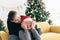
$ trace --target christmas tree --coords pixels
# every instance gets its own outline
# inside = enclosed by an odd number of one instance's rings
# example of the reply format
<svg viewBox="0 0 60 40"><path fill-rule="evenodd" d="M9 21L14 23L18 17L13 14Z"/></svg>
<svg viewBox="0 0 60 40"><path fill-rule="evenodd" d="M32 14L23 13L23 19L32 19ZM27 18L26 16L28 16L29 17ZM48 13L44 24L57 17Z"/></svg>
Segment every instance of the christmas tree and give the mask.
<svg viewBox="0 0 60 40"><path fill-rule="evenodd" d="M50 13L48 12L46 12L45 4L41 1L43 0L28 0L27 3L28 6L26 8L26 12L25 12L27 16L29 16L34 19L37 21L35 22L40 22L38 21L42 22L46 21L48 18Z"/></svg>

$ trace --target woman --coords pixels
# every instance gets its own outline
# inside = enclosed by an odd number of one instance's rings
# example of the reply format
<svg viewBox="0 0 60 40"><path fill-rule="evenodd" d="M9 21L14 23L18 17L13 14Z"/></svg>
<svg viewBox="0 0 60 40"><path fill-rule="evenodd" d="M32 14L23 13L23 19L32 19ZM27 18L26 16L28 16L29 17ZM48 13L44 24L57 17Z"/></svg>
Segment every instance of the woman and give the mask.
<svg viewBox="0 0 60 40"><path fill-rule="evenodd" d="M20 17L16 11L10 11L8 15L7 24L9 31L9 40L18 40L19 38L18 39L19 34L18 36L19 33L19 30L21 30L20 19Z"/></svg>
<svg viewBox="0 0 60 40"><path fill-rule="evenodd" d="M40 38L39 34L35 29L34 27L35 25L32 19L28 16L23 16L21 19L21 25L22 29L23 29L25 30L20 30L19 32L19 36L20 40L40 40Z"/></svg>

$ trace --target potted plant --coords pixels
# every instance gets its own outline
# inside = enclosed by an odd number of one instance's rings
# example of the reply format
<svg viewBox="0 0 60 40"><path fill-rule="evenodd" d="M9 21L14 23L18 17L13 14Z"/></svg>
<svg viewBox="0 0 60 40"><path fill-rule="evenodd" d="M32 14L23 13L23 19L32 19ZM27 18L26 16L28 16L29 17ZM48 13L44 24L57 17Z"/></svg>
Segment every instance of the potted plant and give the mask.
<svg viewBox="0 0 60 40"><path fill-rule="evenodd" d="M0 19L0 31L5 31L5 29L3 21Z"/></svg>

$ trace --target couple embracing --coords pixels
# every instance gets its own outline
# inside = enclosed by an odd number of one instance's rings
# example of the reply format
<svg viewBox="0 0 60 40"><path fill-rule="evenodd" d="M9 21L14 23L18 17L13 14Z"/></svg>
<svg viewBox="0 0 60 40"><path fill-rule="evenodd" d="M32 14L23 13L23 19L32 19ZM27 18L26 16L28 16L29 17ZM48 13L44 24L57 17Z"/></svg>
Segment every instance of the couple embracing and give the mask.
<svg viewBox="0 0 60 40"><path fill-rule="evenodd" d="M20 17L16 11L10 11L8 15L7 24L9 32L9 36L8 40L40 40L40 38L39 34L35 28L34 27L35 25L32 19L28 16L22 16Z"/></svg>

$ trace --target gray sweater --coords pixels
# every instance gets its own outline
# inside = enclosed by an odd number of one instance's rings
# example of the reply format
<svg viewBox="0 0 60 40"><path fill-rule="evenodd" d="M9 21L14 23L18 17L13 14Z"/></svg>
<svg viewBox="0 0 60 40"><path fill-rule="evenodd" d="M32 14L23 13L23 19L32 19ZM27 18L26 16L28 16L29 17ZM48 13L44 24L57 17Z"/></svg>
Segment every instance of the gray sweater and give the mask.
<svg viewBox="0 0 60 40"><path fill-rule="evenodd" d="M19 32L19 36L20 40L32 40L31 37L30 32L27 30L22 31L24 30L20 30ZM34 36L35 40L40 40L40 36L36 30L34 29L33 28L32 33Z"/></svg>

